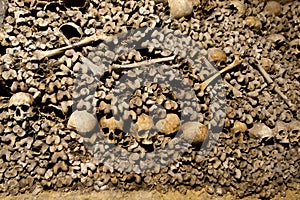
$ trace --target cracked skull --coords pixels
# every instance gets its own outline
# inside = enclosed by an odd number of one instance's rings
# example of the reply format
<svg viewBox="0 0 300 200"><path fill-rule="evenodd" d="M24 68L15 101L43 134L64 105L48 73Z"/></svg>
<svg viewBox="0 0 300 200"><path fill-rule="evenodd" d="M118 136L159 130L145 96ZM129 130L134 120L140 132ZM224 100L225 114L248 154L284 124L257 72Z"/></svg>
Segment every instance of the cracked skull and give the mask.
<svg viewBox="0 0 300 200"><path fill-rule="evenodd" d="M10 117L12 117L17 121L21 121L26 119L30 117L32 117L33 113L32 111L33 111L32 105L34 100L33 101L33 97L31 94L22 92L20 92L15 94L10 98L9 105L9 111Z"/></svg>

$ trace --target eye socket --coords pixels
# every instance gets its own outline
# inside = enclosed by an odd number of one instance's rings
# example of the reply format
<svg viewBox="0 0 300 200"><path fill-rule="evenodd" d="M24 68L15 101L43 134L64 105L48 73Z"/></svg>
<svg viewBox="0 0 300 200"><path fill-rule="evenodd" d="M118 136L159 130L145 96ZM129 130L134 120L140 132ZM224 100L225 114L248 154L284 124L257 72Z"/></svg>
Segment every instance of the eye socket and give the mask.
<svg viewBox="0 0 300 200"><path fill-rule="evenodd" d="M286 133L286 131L282 129L283 130L280 130L278 131L279 135L285 135Z"/></svg>
<svg viewBox="0 0 300 200"><path fill-rule="evenodd" d="M13 105L9 107L11 110L16 110L16 106L14 105Z"/></svg>
<svg viewBox="0 0 300 200"><path fill-rule="evenodd" d="M300 130L294 129L290 132L294 135L298 135L296 134L300 133Z"/></svg>
<svg viewBox="0 0 300 200"><path fill-rule="evenodd" d="M25 105L21 105L21 107L22 111L26 111L25 112L29 110L29 106Z"/></svg>

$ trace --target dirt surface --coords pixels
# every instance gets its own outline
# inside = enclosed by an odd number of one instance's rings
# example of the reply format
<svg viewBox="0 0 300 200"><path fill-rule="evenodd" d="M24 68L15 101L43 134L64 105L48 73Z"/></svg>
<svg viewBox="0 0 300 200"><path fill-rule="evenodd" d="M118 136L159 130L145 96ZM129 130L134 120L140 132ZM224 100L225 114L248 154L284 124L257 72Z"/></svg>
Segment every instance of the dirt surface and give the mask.
<svg viewBox="0 0 300 200"><path fill-rule="evenodd" d="M104 191L87 193L83 193L78 191L68 192L58 192L52 191L50 192L46 191L41 193L37 195L27 194L23 194L16 196L8 196L0 195L0 198L4 200L25 200L29 199L44 200L58 200L62 199L67 200L87 200L91 199L112 200L120 199L125 200L141 200L139 199L148 200L155 200L159 199L172 200L191 200L195 199L200 200L212 199L219 200L227 200L236 199L235 197L229 194L222 196L213 196L208 194L203 190L201 191L189 191L184 195L178 192L168 192L164 194L154 191ZM278 199L287 200L296 200L300 199L300 193L296 191L287 191L285 197L283 197L279 194L272 198L274 200L280 200ZM242 200L253 200L259 198L255 196L247 197Z"/></svg>

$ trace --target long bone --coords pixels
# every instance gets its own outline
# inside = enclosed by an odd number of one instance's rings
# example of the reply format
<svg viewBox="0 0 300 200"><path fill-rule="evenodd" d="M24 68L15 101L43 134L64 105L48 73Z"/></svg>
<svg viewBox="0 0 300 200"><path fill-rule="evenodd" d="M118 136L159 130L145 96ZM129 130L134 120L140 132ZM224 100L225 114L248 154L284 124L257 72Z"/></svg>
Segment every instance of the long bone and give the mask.
<svg viewBox="0 0 300 200"><path fill-rule="evenodd" d="M239 55L236 54L235 57L234 61L226 67L219 71L215 74L211 76L211 77L207 79L196 87L195 86L195 90L199 90L200 89L199 93L197 94L200 96L204 96L204 92L208 85L213 81L219 76L223 73L228 71L232 69L241 64L243 60L240 59Z"/></svg>
<svg viewBox="0 0 300 200"><path fill-rule="evenodd" d="M70 45L56 49L45 51L38 50L34 52L33 53L33 58L30 60L41 60L45 58L48 58L59 55L63 53L67 50L76 48L84 46L94 42L103 41L107 41L111 40L114 36L108 36L102 33L97 33L89 37L87 37L80 41Z"/></svg>
<svg viewBox="0 0 300 200"><path fill-rule="evenodd" d="M63 53L67 50L84 46L94 42L103 41L108 41L112 40L114 36L108 36L100 32L95 34L80 41L76 43L63 47L56 49L46 51L42 51L38 50L33 53L33 57L32 60L41 60L45 58L49 58ZM233 62L226 67L219 71L215 74L200 84L196 89L199 88L200 90L198 95L202 97L207 86L221 74L230 70L242 63L242 61L237 54L236 56L235 54L235 58ZM113 65L113 69L120 69L133 68L138 67L142 65L147 65L160 62L169 61L175 58L174 56L170 56L172 57L161 58L145 61L135 63L126 65Z"/></svg>

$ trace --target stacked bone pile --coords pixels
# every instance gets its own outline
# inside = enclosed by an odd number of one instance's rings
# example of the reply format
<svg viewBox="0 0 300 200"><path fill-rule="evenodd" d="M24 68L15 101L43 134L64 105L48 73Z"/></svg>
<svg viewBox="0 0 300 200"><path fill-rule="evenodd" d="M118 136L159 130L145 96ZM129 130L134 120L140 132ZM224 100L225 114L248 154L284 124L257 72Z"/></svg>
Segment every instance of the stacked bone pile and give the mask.
<svg viewBox="0 0 300 200"><path fill-rule="evenodd" d="M215 128L215 132L223 124L222 117L225 117L224 99L225 93L217 91L217 86L206 93L200 91L201 85L205 78L213 73L214 68L204 64L204 55L195 51L196 45L193 40L174 36L175 32L169 30L147 29L143 29L136 31L131 31L127 34L113 39L114 46L110 42L106 44L102 43L91 51L81 64L76 65L77 76L73 93L76 97L73 102L74 107L79 111L72 114L68 124L81 133L85 146L94 153L101 163L109 163L114 169L132 171L136 173L150 170L154 167L157 172L161 165L166 165L168 160L176 160L176 154L185 150L189 143L200 146L207 134L207 128L211 123L211 128ZM162 65L154 66L141 66L137 69L126 69L126 62L133 60L138 62L150 57L155 59L151 61L170 59L172 51L179 52L177 57L171 56L171 60ZM87 123L81 122L83 117L75 117L87 111L93 114L93 109L97 113L102 131L97 130L96 123L89 123L85 131L83 125L96 120L87 120ZM119 145L124 150L114 152L115 148L110 148L107 144ZM111 63L111 62L124 64L112 64L111 69L107 69L103 63ZM193 63L190 67L184 61L188 56ZM173 145L168 144L171 140L180 136L181 140L173 141ZM240 62L236 59L232 65L237 66ZM129 156L119 156L126 155L126 151L134 153ZM96 90L97 100L92 100ZM121 55L118 60L113 60L117 55ZM219 111L211 115L212 109ZM126 47L121 46L126 39ZM140 51L134 50L134 47L144 50ZM145 158L152 161L143 162ZM118 162L114 161L118 156Z"/></svg>
<svg viewBox="0 0 300 200"><path fill-rule="evenodd" d="M238 197L256 194L263 198L269 198L280 192L284 196L286 189L295 189L300 180L299 134L300 113L299 18L300 2L294 2L281 5L277 2L247 1L222 1L194 3L185 3L186 11L180 14L176 7L176 1L96 1L77 1L76 5L66 1L29 1L17 0L8 2L8 7L0 33L0 85L1 89L0 120L0 191L9 194L16 194L29 191L35 194L47 189L92 189L96 190L111 189L154 189L164 192L174 189L184 193L189 189L206 189L208 193L220 195L230 192ZM128 104L117 101L113 96L120 96L123 87L121 79L125 74L132 83L140 70L119 69L105 65L115 56L115 65L119 66L162 57L175 56L173 60L163 62L162 70L173 68L179 73L170 73L163 77L165 81L180 76L195 90L198 101L197 110L202 117L191 116L186 122L199 123L201 132L206 132L205 126L213 118L209 92L215 93L213 89L200 93L199 85L214 73L211 67L204 67L206 72L195 70L191 62L197 60L204 65L203 57L216 63L219 70L234 62L237 53L243 62L235 68L222 74L226 87L227 106L224 127L215 145L207 155L199 149L199 142L193 140L191 146L181 142L179 149L185 146L186 150L179 156L172 153L179 147L169 142L179 129L177 125L165 128L166 121L179 122L185 114L178 102L178 96L164 84L146 83L137 88L131 96ZM138 51L129 48L129 52L116 56L116 51L110 51L109 46L98 40L47 58L40 53L76 43L96 33L112 35L134 28L151 27L157 26L190 36L194 43L201 44L202 50L194 60L186 60L184 53L155 50L155 43L162 36L153 30L145 42L147 49ZM112 144L132 153L128 161L118 161L118 166L104 165L105 162L115 164L118 158L108 152ZM145 156L166 146L171 150L165 157L150 159L146 166L135 164ZM97 69L98 75L91 74L94 65ZM126 127L128 119L132 120L133 126ZM175 157L173 162L166 164L171 155ZM0 9L0 19L6 13ZM98 120L103 129L97 129ZM159 77L154 73L149 72L150 76ZM224 94L214 94L222 98ZM132 44L137 41L124 41ZM185 51L192 52L192 48Z"/></svg>

